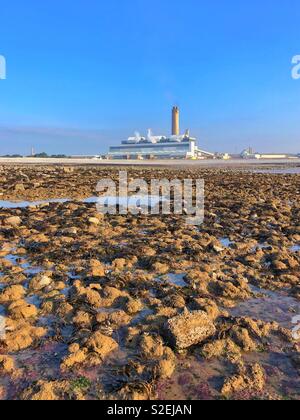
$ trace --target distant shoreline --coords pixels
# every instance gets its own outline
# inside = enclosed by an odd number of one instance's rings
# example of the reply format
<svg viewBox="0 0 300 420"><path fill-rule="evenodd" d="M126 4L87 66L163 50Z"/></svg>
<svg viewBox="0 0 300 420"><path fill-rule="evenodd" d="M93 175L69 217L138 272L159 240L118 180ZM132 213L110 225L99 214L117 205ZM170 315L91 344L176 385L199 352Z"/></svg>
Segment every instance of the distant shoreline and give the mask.
<svg viewBox="0 0 300 420"><path fill-rule="evenodd" d="M81 159L67 158L0 158L0 165L46 165L89 166L101 166L106 167L110 166L117 167L173 167L218 168L232 168L252 166L263 166L267 165L278 166L283 165L296 166L300 165L300 158L292 159L275 159L247 160L243 159L225 160L173 160L142 160L105 160L89 159L85 158Z"/></svg>

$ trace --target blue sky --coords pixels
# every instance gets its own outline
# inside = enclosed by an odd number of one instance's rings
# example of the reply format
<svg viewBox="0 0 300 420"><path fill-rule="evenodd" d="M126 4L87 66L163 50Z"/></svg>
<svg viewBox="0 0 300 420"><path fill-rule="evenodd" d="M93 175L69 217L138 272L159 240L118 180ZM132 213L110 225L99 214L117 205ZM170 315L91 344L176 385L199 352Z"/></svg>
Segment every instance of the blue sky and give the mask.
<svg viewBox="0 0 300 420"><path fill-rule="evenodd" d="M93 154L107 151L109 144L117 144L137 130L145 132L150 126L157 135L170 133L170 115L172 104L181 106L181 129L190 127L192 134L198 137L200 145L207 150L238 152L250 145L261 151L278 151L300 152L300 80L292 80L291 73L293 56L300 53L300 4L298 0L251 0L217 0L213 2L198 0L75 0L43 0L13 0L0 4L0 54L7 58L7 80L0 80L0 154L13 153L29 153L31 146L48 153Z"/></svg>

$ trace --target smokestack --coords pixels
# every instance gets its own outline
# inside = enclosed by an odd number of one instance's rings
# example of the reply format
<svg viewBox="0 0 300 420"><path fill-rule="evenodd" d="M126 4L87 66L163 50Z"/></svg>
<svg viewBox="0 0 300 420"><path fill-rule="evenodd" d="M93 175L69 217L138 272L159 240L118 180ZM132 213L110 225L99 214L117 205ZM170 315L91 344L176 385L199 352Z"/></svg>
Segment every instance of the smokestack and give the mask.
<svg viewBox="0 0 300 420"><path fill-rule="evenodd" d="M179 116L180 112L178 107L173 107L172 114L172 135L177 136L181 135L180 134L179 120Z"/></svg>

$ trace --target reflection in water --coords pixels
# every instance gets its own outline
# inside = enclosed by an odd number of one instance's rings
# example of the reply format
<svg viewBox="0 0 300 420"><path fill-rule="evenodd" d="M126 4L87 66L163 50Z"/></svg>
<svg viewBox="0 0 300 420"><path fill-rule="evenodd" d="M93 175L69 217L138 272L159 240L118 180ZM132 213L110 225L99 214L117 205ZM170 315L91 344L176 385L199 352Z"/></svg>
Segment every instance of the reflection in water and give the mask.
<svg viewBox="0 0 300 420"><path fill-rule="evenodd" d="M184 277L185 279L185 274L179 274L169 273L169 274L162 276L156 279L157 282L161 284L169 284L180 287L186 287L189 285L185 282Z"/></svg>

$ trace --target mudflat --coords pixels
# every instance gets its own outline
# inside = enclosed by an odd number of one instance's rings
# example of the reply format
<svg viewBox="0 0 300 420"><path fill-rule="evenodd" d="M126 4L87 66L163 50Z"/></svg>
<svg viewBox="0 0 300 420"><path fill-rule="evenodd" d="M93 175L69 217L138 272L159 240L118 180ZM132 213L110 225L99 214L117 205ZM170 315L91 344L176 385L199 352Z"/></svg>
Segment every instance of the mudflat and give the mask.
<svg viewBox="0 0 300 420"><path fill-rule="evenodd" d="M300 327L300 203L299 199L300 175L296 170L278 173L219 168L177 167L127 167L129 179L142 178L150 183L151 177L173 179L202 178L205 182L205 219L201 226L186 225L185 215L100 215L94 201L98 180L105 178L118 179L119 167L9 164L0 167L0 328L0 399L50 400L63 399L190 399L300 399Z"/></svg>

